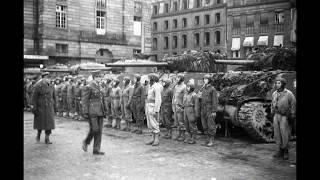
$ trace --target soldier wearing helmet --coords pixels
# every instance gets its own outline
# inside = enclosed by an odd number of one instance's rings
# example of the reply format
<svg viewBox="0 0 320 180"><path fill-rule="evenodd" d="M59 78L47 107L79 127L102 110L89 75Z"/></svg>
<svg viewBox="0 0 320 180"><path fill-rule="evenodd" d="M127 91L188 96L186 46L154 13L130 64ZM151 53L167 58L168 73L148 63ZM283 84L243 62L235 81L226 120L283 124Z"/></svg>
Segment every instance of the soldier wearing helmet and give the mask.
<svg viewBox="0 0 320 180"><path fill-rule="evenodd" d="M287 84L286 79L282 78L283 77L279 77L275 79L275 86L276 90L272 95L271 113L274 114L273 122L274 130L274 138L279 149L278 150L276 154L274 154L274 157L278 158L282 158L285 160L289 159L289 152L288 152L290 137L290 128L288 120L290 118L295 118L296 102L296 101L295 97L291 91L285 88L286 82Z"/></svg>
<svg viewBox="0 0 320 180"><path fill-rule="evenodd" d="M120 100L121 90L119 86L120 81L118 79L114 79L113 85L110 97L111 97L111 109L112 123L112 127L118 129L120 129L121 111L121 107Z"/></svg>
<svg viewBox="0 0 320 180"><path fill-rule="evenodd" d="M67 117L69 110L68 104L67 101L67 90L69 82L68 79L69 79L66 75L64 78L64 83L63 81L61 89L62 93L62 105L63 113L63 117Z"/></svg>
<svg viewBox="0 0 320 180"><path fill-rule="evenodd" d="M105 82L105 87L103 88L104 100L106 110L106 114L107 122L105 126L108 128L111 128L112 127L112 123L111 108L111 98L112 88L111 84L112 80L109 78L107 78Z"/></svg>
<svg viewBox="0 0 320 180"><path fill-rule="evenodd" d="M121 130L126 131L131 131L132 116L132 112L130 108L131 102L132 102L133 88L130 83L130 78L126 76L125 78L124 76L123 83L124 85L121 92L121 107L122 111Z"/></svg>
<svg viewBox="0 0 320 180"><path fill-rule="evenodd" d="M178 74L177 79L177 83L173 89L172 108L173 108L174 116L174 125L177 126L178 132L179 132L178 136L175 137L174 140L183 141L184 141L185 137L185 132L186 130L184 124L184 119L183 112L184 114L183 105L183 97L186 92L186 86L184 82L184 78L183 74Z"/></svg>
<svg viewBox="0 0 320 180"><path fill-rule="evenodd" d="M55 92L56 98L57 114L59 116L61 116L63 112L62 95L62 88L61 90L62 86L61 80L62 79L58 78L56 80Z"/></svg>
<svg viewBox="0 0 320 180"><path fill-rule="evenodd" d="M74 107L75 111L75 118L76 120L80 120L81 108L80 104L81 98L81 82L79 78L76 82L76 83L74 87L74 101L75 109Z"/></svg>
<svg viewBox="0 0 320 180"><path fill-rule="evenodd" d="M184 96L183 104L184 108L184 116L186 131L190 134L190 138L186 138L184 141L184 143L194 144L196 143L195 140L197 132L197 117L199 117L198 107L199 101L196 93L194 92L195 86L194 82L189 81L187 85L187 92Z"/></svg>
<svg viewBox="0 0 320 180"><path fill-rule="evenodd" d="M216 90L212 84L213 82L211 75L207 74L204 77L204 87L202 91L201 98L201 120L204 132L207 136L207 139L203 145L209 147L213 146L214 136L215 138L216 132L216 125L215 121L218 103L217 91Z"/></svg>
<svg viewBox="0 0 320 180"><path fill-rule="evenodd" d="M153 139L145 144L147 145L158 146L159 144L159 136L160 132L159 121L158 122L159 117L159 113L161 105L161 92L162 86L158 83L159 79L158 75L154 73L150 73L152 74L149 74L150 86L148 89L147 102L146 107L147 123L148 127L152 134Z"/></svg>
<svg viewBox="0 0 320 180"><path fill-rule="evenodd" d="M135 75L134 76L134 81L133 94L132 99L131 108L133 115L133 116L136 121L137 129L136 129L131 132L138 134L142 134L143 121L144 115L143 113L144 109L144 94L143 90L144 90L140 82L141 78L141 76L137 74Z"/></svg>
<svg viewBox="0 0 320 180"><path fill-rule="evenodd" d="M170 140L172 137L172 127L174 126L174 122L172 116L173 115L172 104L173 91L171 87L170 89L171 80L168 78L163 80L164 86L163 84L163 89L161 93L161 98L162 100L160 114L164 123L164 127L165 126L167 130L167 134L163 137Z"/></svg>

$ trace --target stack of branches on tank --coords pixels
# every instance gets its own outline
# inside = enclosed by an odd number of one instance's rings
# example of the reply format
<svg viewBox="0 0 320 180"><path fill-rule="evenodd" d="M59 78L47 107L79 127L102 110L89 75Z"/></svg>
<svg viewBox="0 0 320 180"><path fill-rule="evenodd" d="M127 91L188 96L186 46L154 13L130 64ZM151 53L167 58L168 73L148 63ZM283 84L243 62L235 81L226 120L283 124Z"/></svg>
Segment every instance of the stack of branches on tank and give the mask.
<svg viewBox="0 0 320 180"><path fill-rule="evenodd" d="M235 104L242 99L243 99L247 96L260 95L260 92L262 92L262 88L259 83L260 82L254 83L255 82L274 73L270 72L256 71L230 71L221 75L223 74L214 74L212 78L213 78L213 82L215 87L220 93L219 99L219 103L224 104L228 103L229 104ZM250 91L245 91L247 86L250 86Z"/></svg>
<svg viewBox="0 0 320 180"><path fill-rule="evenodd" d="M188 51L183 54L164 57L165 58L161 59L169 64L168 69L171 71L186 72L184 71L191 72L204 72L208 73L213 72L222 72L226 69L226 65L215 64L215 59L223 59L227 58L224 55L210 51L200 51L190 50L192 51Z"/></svg>
<svg viewBox="0 0 320 180"><path fill-rule="evenodd" d="M256 60L256 62L250 65L245 66L238 69L239 70L258 70L256 71L265 70L284 70L295 71L296 61L296 48L292 48L282 47L283 48L275 47L268 47L268 48L257 50L255 52L248 55L247 59L252 60Z"/></svg>

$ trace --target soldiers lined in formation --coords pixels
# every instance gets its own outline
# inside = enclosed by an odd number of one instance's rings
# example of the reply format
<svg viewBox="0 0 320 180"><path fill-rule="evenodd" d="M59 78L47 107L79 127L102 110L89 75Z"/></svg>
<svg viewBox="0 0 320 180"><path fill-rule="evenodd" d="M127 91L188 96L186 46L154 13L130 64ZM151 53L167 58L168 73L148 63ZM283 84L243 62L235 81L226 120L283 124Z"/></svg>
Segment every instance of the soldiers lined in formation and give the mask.
<svg viewBox="0 0 320 180"><path fill-rule="evenodd" d="M48 85L43 84L50 89L46 91L52 99L54 110L57 116L69 117L78 120L87 120L90 126L90 130L82 145L83 150L87 152L87 147L94 138L94 143L93 154L101 155L105 154L100 151L103 122L103 118L107 119L105 127L112 128L139 134L142 134L142 128L145 120L148 128L152 135L152 139L145 145L159 146L160 124L162 123L167 130L164 138L180 141L191 144L196 144L197 126L197 119L201 119L202 126L207 139L202 145L209 147L213 146L217 128L215 120L217 115L218 97L211 78L209 74L205 75L203 79L204 83L200 96L194 91L195 87L194 80L190 80L185 84L183 74L178 74L176 86L171 86L172 81L169 79L164 79L160 83L158 75L153 73L148 75L149 80L141 83L141 75L135 75L132 82L128 76L123 77L123 86L121 89L119 79L105 78L99 78L99 72L92 72L93 79L87 85L87 80L82 77L65 76L63 79L59 78L52 79ZM274 119L275 127L275 138L280 151L274 157L284 157L284 159L288 159L289 128L287 126L287 113L294 117L295 111L295 98L290 91L284 88L286 83L284 79L276 80L277 86L277 91L273 94L272 111L275 115ZM32 101L37 101L33 92L34 87L39 87L36 80L26 79L24 87L25 97L25 110L32 110ZM39 126L37 140L39 141L42 126ZM176 136L173 136L173 129L177 130ZM41 95L39 88L37 90L37 96ZM48 130L46 133L47 136L52 132ZM54 124L50 124L50 128L54 128ZM46 142L51 143L46 136ZM283 97L280 102L279 97Z"/></svg>

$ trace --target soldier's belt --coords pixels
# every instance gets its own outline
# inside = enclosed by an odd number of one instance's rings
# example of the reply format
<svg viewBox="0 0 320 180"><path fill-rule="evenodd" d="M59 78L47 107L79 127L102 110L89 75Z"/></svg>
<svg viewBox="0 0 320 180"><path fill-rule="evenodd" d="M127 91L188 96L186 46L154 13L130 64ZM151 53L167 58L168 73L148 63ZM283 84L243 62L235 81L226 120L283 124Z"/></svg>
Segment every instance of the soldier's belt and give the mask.
<svg viewBox="0 0 320 180"><path fill-rule="evenodd" d="M112 97L112 99L119 99L120 101L120 97Z"/></svg>
<svg viewBox="0 0 320 180"><path fill-rule="evenodd" d="M195 107L195 105L186 105L183 107Z"/></svg>
<svg viewBox="0 0 320 180"><path fill-rule="evenodd" d="M155 100L151 100L149 99L148 98L147 103L155 103Z"/></svg>
<svg viewBox="0 0 320 180"><path fill-rule="evenodd" d="M142 96L132 96L132 98L140 98Z"/></svg>

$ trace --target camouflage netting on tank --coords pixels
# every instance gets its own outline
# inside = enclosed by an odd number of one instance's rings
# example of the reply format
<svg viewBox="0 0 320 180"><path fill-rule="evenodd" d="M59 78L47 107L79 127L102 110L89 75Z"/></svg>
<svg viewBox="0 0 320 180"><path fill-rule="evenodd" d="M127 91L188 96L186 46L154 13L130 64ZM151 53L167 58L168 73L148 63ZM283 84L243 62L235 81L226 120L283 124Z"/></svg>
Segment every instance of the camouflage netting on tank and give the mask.
<svg viewBox="0 0 320 180"><path fill-rule="evenodd" d="M184 54L165 57L161 60L166 62L169 64L169 68L167 68L171 71L175 71L184 72L184 71L191 72L223 72L226 67L225 65L221 65L215 64L215 59L225 59L226 57L220 54L209 51L194 51L194 50Z"/></svg>
<svg viewBox="0 0 320 180"><path fill-rule="evenodd" d="M260 50L254 53L248 55L248 59L253 60L257 60L254 64L250 65L240 68L242 70L256 70L271 69L275 70L279 69L280 70L284 70L295 71L296 69L296 49L294 48L283 48L272 47L261 50Z"/></svg>
<svg viewBox="0 0 320 180"><path fill-rule="evenodd" d="M230 104L235 104L248 96L257 96L262 95L262 88L259 83L253 83L259 80L270 76L275 73L274 72L252 71L230 71L226 73L217 73L213 75L213 84L218 91L220 91L219 102L221 104L226 104L227 102ZM246 90L250 88L250 91Z"/></svg>

